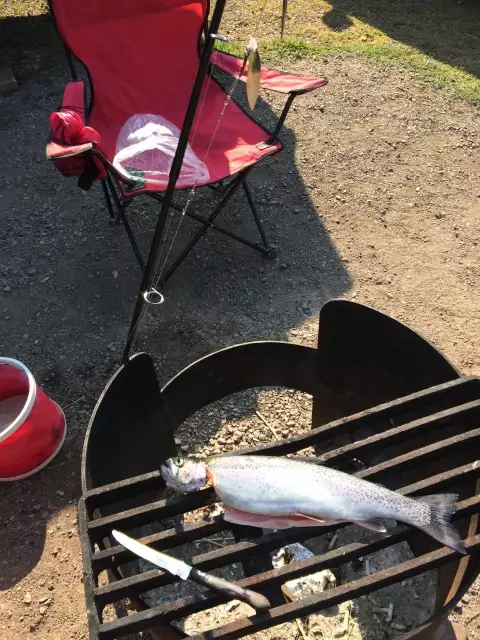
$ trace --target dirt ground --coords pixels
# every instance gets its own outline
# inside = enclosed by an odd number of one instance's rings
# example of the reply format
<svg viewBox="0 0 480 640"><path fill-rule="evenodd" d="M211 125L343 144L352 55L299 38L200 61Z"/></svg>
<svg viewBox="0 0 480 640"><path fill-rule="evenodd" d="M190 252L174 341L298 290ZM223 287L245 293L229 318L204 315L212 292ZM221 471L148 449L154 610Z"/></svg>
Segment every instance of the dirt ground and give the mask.
<svg viewBox="0 0 480 640"><path fill-rule="evenodd" d="M406 70L377 67L350 57L327 57L314 65L297 64L296 69L329 77L328 87L298 99L289 117L283 138L286 148L279 158L268 160L252 178L251 185L257 193L262 218L279 252L276 261L266 262L246 248L209 233L165 289L166 303L149 315L138 346L152 354L162 383L192 360L227 344L265 338L315 344L319 307L332 297L345 296L371 305L409 324L433 342L464 375L480 375L480 209L479 120L476 108L445 93L421 86ZM0 639L79 640L87 637L81 558L76 523L81 447L88 418L99 394L118 363L139 281L139 271L121 227L110 224L99 187L84 194L45 161L44 148L50 112L57 107L68 69L32 54L16 69L20 90L0 97L0 353L25 362L48 393L62 405L67 416L68 436L61 454L39 476L0 488ZM470 620L480 609L480 586L478 582L455 618L467 624L471 638L480 638L480 618ZM139 200L131 210L133 222L146 246L153 226L156 207ZM241 193L225 215L235 227L254 234ZM265 93L258 114L268 122L281 105L280 97ZM292 413L290 429L296 430L294 406L284 408ZM185 224L180 235L182 240L193 227ZM232 444L216 440L219 449ZM198 198L199 207L212 196Z"/></svg>

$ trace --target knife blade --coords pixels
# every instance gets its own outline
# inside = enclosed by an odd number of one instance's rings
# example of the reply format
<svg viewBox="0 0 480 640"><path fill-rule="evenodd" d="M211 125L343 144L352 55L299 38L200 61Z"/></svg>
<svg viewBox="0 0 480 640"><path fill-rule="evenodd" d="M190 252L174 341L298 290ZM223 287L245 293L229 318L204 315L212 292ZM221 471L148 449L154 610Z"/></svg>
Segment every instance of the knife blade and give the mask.
<svg viewBox="0 0 480 640"><path fill-rule="evenodd" d="M231 598L235 598L248 604L257 610L264 610L269 609L271 605L267 598L262 595L219 577L207 574L190 566L183 561L158 551L116 530L112 530L112 535L122 546L155 565L179 577L183 580L189 579L196 583L209 588Z"/></svg>

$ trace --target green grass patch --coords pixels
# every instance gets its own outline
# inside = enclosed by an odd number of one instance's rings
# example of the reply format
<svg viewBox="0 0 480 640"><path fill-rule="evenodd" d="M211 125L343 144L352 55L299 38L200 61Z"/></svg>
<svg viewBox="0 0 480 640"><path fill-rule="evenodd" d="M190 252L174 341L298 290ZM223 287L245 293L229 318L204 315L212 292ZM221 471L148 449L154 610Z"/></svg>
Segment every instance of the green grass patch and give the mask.
<svg viewBox="0 0 480 640"><path fill-rule="evenodd" d="M331 56L347 55L364 57L373 59L380 64L392 66L398 65L408 68L421 80L439 89L450 89L463 98L474 103L480 104L480 81L474 75L463 70L435 60L428 56L415 51L406 46L362 43L316 43L297 38L269 38L260 41L259 48L263 62L273 65L279 66L303 59L315 60ZM245 50L239 44L220 43L218 48L230 53L242 56Z"/></svg>
<svg viewBox="0 0 480 640"><path fill-rule="evenodd" d="M285 39L279 39L281 7L281 0L269 0L260 21L257 36L262 57L269 64L281 65L298 59L315 59L332 55L350 55L370 58L381 64L400 65L413 71L419 78L440 89L448 88L469 101L480 103L480 1L472 0L294 0L289 3ZM260 1L248 0L246 4L238 0L231 0L226 12L224 22L234 44L226 46L230 51L243 54L244 45L258 20Z"/></svg>
<svg viewBox="0 0 480 640"><path fill-rule="evenodd" d="M220 32L230 35L232 44L221 45L224 50L243 55L245 45L258 23L257 37L263 61L279 66L301 59L315 59L332 55L346 55L367 57L380 64L401 65L413 71L419 78L440 89L446 88L472 102L480 103L480 0L290 0L284 40L279 39L282 4L281 0L268 0L264 10L260 15L264 0L228 0ZM3 44L13 50L22 46L44 49L61 49L46 18L47 0L8 0L0 6L0 20L4 17Z"/></svg>

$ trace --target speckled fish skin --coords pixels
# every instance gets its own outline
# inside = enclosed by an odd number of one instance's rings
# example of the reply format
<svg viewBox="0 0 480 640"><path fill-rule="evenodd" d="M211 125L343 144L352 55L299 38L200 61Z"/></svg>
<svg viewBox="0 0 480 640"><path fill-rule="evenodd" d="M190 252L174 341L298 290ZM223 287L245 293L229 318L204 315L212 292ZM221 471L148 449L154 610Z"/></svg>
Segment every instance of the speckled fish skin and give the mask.
<svg viewBox="0 0 480 640"><path fill-rule="evenodd" d="M352 522L369 529L385 532L384 520L395 520L417 527L443 544L461 553L467 553L456 529L451 525L450 520L456 509L457 494L442 494L426 496L416 499L403 496L384 487L336 470L320 465L288 458L257 456L224 456L210 458L204 463L192 460L172 459L162 465L162 473L168 485L183 493L201 488L206 485L208 478L225 507L225 519L240 524L278 528L293 526L304 526L312 518L319 524L331 524L341 522Z"/></svg>
<svg viewBox="0 0 480 640"><path fill-rule="evenodd" d="M260 456L225 456L207 460L207 472L211 477L216 492L223 502L233 508L251 513L274 515L291 515L300 513L321 519L351 521L379 519L394 519L416 526L427 526L430 522L430 509L428 505L400 495L383 487L327 467L291 459Z"/></svg>

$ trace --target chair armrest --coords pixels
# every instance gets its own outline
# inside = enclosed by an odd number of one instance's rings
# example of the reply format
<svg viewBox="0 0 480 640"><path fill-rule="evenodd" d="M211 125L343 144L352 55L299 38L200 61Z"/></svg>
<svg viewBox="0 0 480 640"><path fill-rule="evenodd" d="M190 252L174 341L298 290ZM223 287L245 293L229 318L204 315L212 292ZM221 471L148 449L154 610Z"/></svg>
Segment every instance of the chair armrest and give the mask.
<svg viewBox="0 0 480 640"><path fill-rule="evenodd" d="M305 93L316 89L327 84L327 79L323 78L316 78L309 76L303 76L270 69L262 65L261 70L261 87L267 89L287 94L296 93ZM232 76L237 77L243 66L243 59L230 54L216 50L212 53L211 62ZM240 77L241 81L246 82L248 70L248 62Z"/></svg>
<svg viewBox="0 0 480 640"><path fill-rule="evenodd" d="M76 145L66 145L58 143L52 139L47 142L46 151L46 155L49 160L53 160L81 155L92 150L93 146L93 143L88 143Z"/></svg>
<svg viewBox="0 0 480 640"><path fill-rule="evenodd" d="M85 86L83 80L69 82L65 88L61 105L58 110L50 115L50 128L49 137L46 148L46 155L64 175L70 176L74 175L79 176L89 174L89 184L95 179L103 179L106 175L106 170L101 161L93 157L92 153L96 147L100 148L101 142L100 134L94 129L85 125Z"/></svg>
<svg viewBox="0 0 480 640"><path fill-rule="evenodd" d="M85 125L85 89L83 81L72 81L67 84L63 94L62 103L58 111L54 112L50 115L50 140L60 146L76 146L88 144L100 144L101 140L99 133L94 129Z"/></svg>
<svg viewBox="0 0 480 640"><path fill-rule="evenodd" d="M75 113L75 118L74 122L79 133L85 124L85 90L84 81L70 81L65 88L61 104L57 112L52 113L50 117L50 131L46 149L46 154L48 159L52 160L80 155L92 149L92 143L88 142L73 144L73 135L70 140L68 134L64 129L63 114Z"/></svg>

